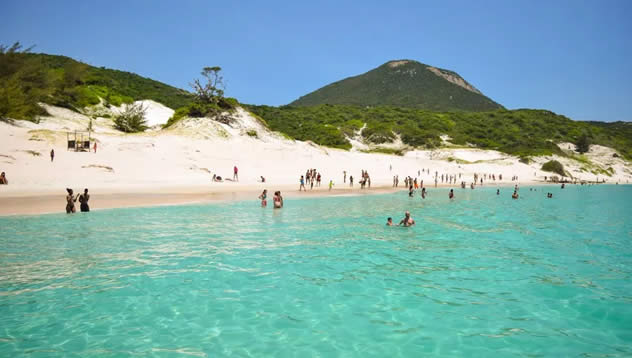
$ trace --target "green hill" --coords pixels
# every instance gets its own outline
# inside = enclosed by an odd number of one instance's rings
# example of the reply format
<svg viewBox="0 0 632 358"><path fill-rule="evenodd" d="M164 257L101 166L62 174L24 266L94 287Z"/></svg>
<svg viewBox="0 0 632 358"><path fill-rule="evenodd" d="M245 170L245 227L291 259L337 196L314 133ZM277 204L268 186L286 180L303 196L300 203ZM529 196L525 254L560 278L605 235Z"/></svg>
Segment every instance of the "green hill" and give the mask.
<svg viewBox="0 0 632 358"><path fill-rule="evenodd" d="M260 106L247 106L250 111L263 118L272 130L280 131L298 140L310 140L318 144L345 149L349 149L351 145L347 138L355 136L360 131L362 138L366 141L378 144L393 141L398 135L404 143L412 147L434 148L442 145L440 135L448 135L452 144L465 146L474 145L481 148L497 150L522 157L553 154L566 155L555 143L577 141L579 137L585 134L590 137L592 143L612 147L627 159L632 159L632 123L622 122L611 123L574 121L564 116L545 110L532 110L528 109L508 110L502 109L483 112L435 112L412 108L380 106L372 107L364 107L344 105L319 105L307 107L284 106L280 107Z"/></svg>
<svg viewBox="0 0 632 358"><path fill-rule="evenodd" d="M118 105L144 99L154 100L174 109L188 105L193 101L193 95L186 91L133 73L93 66L82 63L68 57L44 54L36 54L14 51L7 51L5 47L0 53L0 118L28 119L33 120L39 115L45 114L44 110L37 104L41 102L77 110L90 105L98 104L102 98L107 104Z"/></svg>
<svg viewBox="0 0 632 358"><path fill-rule="evenodd" d="M337 81L299 98L289 105L296 106L311 106L323 104L339 104L365 106L377 106L382 105L417 108L435 111L485 111L504 108L484 95L455 72L426 65L416 61L408 60L397 60L388 62L364 74Z"/></svg>

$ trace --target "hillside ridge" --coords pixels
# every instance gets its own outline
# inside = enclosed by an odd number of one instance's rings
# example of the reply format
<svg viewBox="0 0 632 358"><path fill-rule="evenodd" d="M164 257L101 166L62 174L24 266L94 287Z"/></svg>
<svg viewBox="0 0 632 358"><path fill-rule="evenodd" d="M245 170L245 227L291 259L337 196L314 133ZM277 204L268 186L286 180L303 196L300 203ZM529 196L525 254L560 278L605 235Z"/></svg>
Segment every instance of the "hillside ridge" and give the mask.
<svg viewBox="0 0 632 358"><path fill-rule="evenodd" d="M305 95L290 103L293 106L310 106L322 104L336 104L366 106L378 106L383 105L414 108L436 111L486 111L504 108L486 96L478 89L457 73L453 71L425 64L418 61L406 59L390 60L376 68L362 74L345 78L327 85Z"/></svg>

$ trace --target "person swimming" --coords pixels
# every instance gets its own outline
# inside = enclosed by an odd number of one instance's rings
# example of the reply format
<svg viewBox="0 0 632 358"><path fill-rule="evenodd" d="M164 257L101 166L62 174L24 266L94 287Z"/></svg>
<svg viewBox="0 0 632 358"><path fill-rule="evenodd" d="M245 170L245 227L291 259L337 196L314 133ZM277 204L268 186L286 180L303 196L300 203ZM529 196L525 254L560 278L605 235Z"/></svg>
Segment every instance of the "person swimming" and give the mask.
<svg viewBox="0 0 632 358"><path fill-rule="evenodd" d="M409 211L406 211L405 214L405 218L400 221L399 225L407 227L415 225L415 221L412 218Z"/></svg>
<svg viewBox="0 0 632 358"><path fill-rule="evenodd" d="M88 188L84 189L84 193L78 196L80 197L78 197L80 204L80 211L83 212L89 212L90 210L88 203L90 196L88 193Z"/></svg>
<svg viewBox="0 0 632 358"><path fill-rule="evenodd" d="M512 199L518 199L519 197L518 193L516 192L518 191L514 191L512 195Z"/></svg>
<svg viewBox="0 0 632 358"><path fill-rule="evenodd" d="M425 199L426 195L426 189L424 186L421 191L421 195L422 199Z"/></svg>
<svg viewBox="0 0 632 358"><path fill-rule="evenodd" d="M390 217L387 218L386 226L393 226L392 218Z"/></svg>
<svg viewBox="0 0 632 358"><path fill-rule="evenodd" d="M262 193L258 198L261 199L261 207L266 207L267 205L267 189L264 189Z"/></svg>
<svg viewBox="0 0 632 358"><path fill-rule="evenodd" d="M450 189L449 195L449 199L454 199L454 194L453 189Z"/></svg>
<svg viewBox="0 0 632 358"><path fill-rule="evenodd" d="M500 195L500 191L498 188L496 194L499 195Z"/></svg>

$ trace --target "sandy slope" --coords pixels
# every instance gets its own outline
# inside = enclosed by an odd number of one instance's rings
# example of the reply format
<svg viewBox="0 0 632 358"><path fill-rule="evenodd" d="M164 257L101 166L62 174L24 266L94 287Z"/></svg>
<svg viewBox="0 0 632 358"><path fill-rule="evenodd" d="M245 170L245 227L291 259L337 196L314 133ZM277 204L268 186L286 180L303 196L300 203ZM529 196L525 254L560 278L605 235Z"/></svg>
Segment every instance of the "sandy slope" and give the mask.
<svg viewBox="0 0 632 358"><path fill-rule="evenodd" d="M85 130L89 121L88 117L61 108L47 107L52 116L44 119L38 124L18 120L11 124L0 122L0 171L6 172L11 185L0 186L0 206L5 207L10 197L23 197L59 195L63 203L64 188L69 187L79 190L87 186L95 195L128 193L147 194L250 192L265 187L271 190L282 187L286 189L297 186L300 175L308 168L317 168L323 175L323 189L331 178L336 190L349 185L343 183L343 170L359 179L361 169L370 171L373 186L391 186L393 175L416 177L419 170L430 168L431 174L420 174L426 184L434 184L433 173L459 175L466 182L472 181L473 173L503 174L504 183L511 183L511 177L517 174L521 183L540 181L551 174L539 170L541 164L550 158L541 158L529 165L521 163L515 158L499 152L473 149L445 149L433 151L412 151L401 157L324 148L308 142L293 141L268 130L257 120L241 109L235 115L235 123L230 126L206 119L186 119L167 130L151 130L143 134L127 135L112 129L111 119L99 117L93 123L93 136L98 142L97 153L66 151L66 131ZM594 145L588 158L615 169L615 176L606 178L611 184L617 181L624 183L632 179L631 171L621 159L612 157L612 150ZM573 176L594 181L598 175L585 171L580 173L581 164L565 158L563 162L571 171ZM164 121L169 110L154 102L149 116L152 123ZM212 173L231 179L234 164L239 167L239 182L212 183ZM51 164L49 151L55 149L55 160ZM260 175L266 178L267 184L258 183ZM256 138L247 134L256 130ZM29 205L38 206L36 200Z"/></svg>

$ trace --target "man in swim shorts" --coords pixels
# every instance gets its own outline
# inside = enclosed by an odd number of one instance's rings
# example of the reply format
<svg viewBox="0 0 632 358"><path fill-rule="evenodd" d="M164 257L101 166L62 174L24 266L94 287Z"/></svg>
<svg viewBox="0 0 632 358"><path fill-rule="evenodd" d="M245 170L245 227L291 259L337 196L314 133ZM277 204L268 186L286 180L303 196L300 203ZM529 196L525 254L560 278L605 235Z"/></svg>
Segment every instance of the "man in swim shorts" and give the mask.
<svg viewBox="0 0 632 358"><path fill-rule="evenodd" d="M405 218L400 221L399 225L401 226L405 226L407 227L415 225L415 222L410 215L410 213L411 212L407 211L405 213Z"/></svg>

